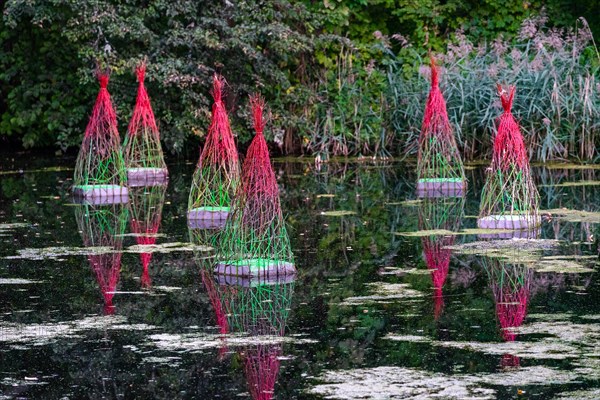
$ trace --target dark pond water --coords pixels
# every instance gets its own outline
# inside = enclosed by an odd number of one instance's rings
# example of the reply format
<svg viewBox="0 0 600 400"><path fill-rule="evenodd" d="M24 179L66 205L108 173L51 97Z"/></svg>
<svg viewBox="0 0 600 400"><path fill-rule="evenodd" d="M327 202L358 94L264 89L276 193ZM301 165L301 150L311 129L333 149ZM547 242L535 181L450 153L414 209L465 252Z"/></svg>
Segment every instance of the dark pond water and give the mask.
<svg viewBox="0 0 600 400"><path fill-rule="evenodd" d="M203 248L191 246L185 215L192 163L170 165L171 177L167 191L138 191L128 207L106 206L100 210L74 204L68 194L72 161L41 160L33 162L26 155L0 162L0 399L157 399L247 399L534 398L600 398L600 313L598 267L599 169L536 167L535 172L544 210L568 208L548 213L536 241L484 241L474 232L484 166L468 169L470 185L466 201L415 202L413 166L400 163L332 163L318 168L310 163L277 161L275 167L298 270L296 280L268 285L220 282L202 270ZM131 224L132 214L147 225ZM138 233L156 230L153 238Z"/></svg>

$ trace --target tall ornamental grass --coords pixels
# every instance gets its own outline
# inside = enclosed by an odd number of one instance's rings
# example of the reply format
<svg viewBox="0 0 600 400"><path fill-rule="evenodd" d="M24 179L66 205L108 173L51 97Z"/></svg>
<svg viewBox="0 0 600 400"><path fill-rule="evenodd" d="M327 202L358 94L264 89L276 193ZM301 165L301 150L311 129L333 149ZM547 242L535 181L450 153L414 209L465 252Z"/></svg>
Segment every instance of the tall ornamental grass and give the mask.
<svg viewBox="0 0 600 400"><path fill-rule="evenodd" d="M546 28L546 17L537 17L524 21L518 36L511 41L499 37L491 43L473 44L462 31L456 32L445 54L436 56L443 60L440 87L447 100L448 113L464 156L469 159L490 157L496 117L502 112L496 91L496 83L511 84L518 88L513 111L521 126L530 158L543 161L571 158L589 161L598 160L600 154L597 148L600 143L600 56L588 25L584 19L579 19L574 29ZM406 55L416 52L398 35L405 48L392 55L388 46L384 46L390 56L387 73L390 126L395 130L401 153L416 154L419 133L427 91L429 69L423 60L421 68L407 66Z"/></svg>

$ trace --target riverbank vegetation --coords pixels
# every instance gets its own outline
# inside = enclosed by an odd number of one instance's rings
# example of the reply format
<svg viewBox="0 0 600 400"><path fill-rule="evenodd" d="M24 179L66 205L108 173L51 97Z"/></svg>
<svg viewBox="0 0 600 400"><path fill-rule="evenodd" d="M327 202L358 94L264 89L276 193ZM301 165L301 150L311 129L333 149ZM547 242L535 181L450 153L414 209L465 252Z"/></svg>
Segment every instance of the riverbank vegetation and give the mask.
<svg viewBox="0 0 600 400"><path fill-rule="evenodd" d="M195 153L206 132L211 107L210 76L217 70L229 80L227 103L240 147L250 140L248 94L258 90L266 96L273 115L267 137L273 149L285 154L306 154L324 159L334 156L400 156L413 154L428 87L428 69L422 67L430 51L442 67L441 85L461 150L468 160L488 156L494 121L500 109L494 90L496 81L518 85L514 110L523 127L531 158L542 161L560 159L597 160L600 137L600 59L593 35L600 31L600 20L591 1L572 5L559 1L545 2L501 1L429 1L415 3L406 0L296 1L280 0L258 1L126 1L10 0L4 3L0 32L0 144L14 148L48 147L65 151L78 147L97 89L93 73L97 62L112 68L110 86L123 134L133 108L136 84L133 68L142 58L148 57L147 83L165 147L170 154Z"/></svg>

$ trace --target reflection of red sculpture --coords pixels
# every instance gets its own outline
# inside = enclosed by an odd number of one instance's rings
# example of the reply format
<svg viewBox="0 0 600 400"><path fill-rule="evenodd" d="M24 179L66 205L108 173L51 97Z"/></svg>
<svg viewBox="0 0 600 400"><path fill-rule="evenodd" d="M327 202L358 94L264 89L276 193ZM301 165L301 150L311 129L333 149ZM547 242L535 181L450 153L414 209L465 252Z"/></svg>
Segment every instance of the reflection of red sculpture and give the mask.
<svg viewBox="0 0 600 400"><path fill-rule="evenodd" d="M216 283L213 277L212 273L207 270L201 269L201 276L203 284L207 292L210 301L213 308L215 312L216 317L216 321L220 329L220 334L227 334L229 330L226 312L227 304L223 304L216 287ZM224 298L223 301L227 301Z"/></svg>
<svg viewBox="0 0 600 400"><path fill-rule="evenodd" d="M245 363L244 366L249 389L253 400L269 400L273 398L274 394L274 389L278 374L280 365L279 357L282 353L281 345L258 345L247 349L244 354Z"/></svg>
<svg viewBox="0 0 600 400"><path fill-rule="evenodd" d="M508 264L507 262L498 260L491 260L485 263L487 272L492 284L492 288L494 296L496 313L501 329L501 333L504 340L508 342L514 341L517 336L513 329L521 326L527 313L527 307L530 295L530 285L532 274L532 270L525 265ZM505 354L501 361L501 367L517 367L521 364L518 357L510 354Z"/></svg>
<svg viewBox="0 0 600 400"><path fill-rule="evenodd" d="M81 233L84 245L89 248L100 247L107 247L87 257L101 290L104 300L104 313L109 315L114 313L113 298L119 279L121 265L122 243L128 215L127 208L119 204L101 205L82 204L75 208L75 213L78 229Z"/></svg>
<svg viewBox="0 0 600 400"><path fill-rule="evenodd" d="M448 273L452 250L445 248L454 244L454 236L434 237L424 237L422 241L425 259L428 269L430 270L434 292L433 296L434 302L434 317L437 321L442 313L444 308L443 289Z"/></svg>
<svg viewBox="0 0 600 400"><path fill-rule="evenodd" d="M455 241L455 235L439 235L439 232L431 232L435 234L422 237L423 253L427 267L430 271L433 285L434 317L437 321L442 314L444 307L443 289L449 270L450 261L452 252L448 247L453 245ZM419 225L419 230L426 231L436 231L445 230L454 232L459 229L463 213L464 203L464 197L448 198L423 199L419 205L418 209Z"/></svg>
<svg viewBox="0 0 600 400"><path fill-rule="evenodd" d="M138 245L154 245L161 221L166 189L166 185L158 185L154 186L149 186L129 187L131 200L130 205L131 215L130 222L131 232L136 234L135 238ZM141 279L141 287L149 289L152 283L148 268L152 258L152 252L144 252L140 254L143 269Z"/></svg>
<svg viewBox="0 0 600 400"><path fill-rule="evenodd" d="M227 301L227 297L220 297L216 282L213 277L212 272L204 268L200 268L200 272L202 281L209 298L210 302L215 313L216 320L220 333L224 335L229 333L229 325L227 319L227 309L230 307ZM223 343L219 350L219 358L222 360L225 356L227 352L227 346L225 341L223 338Z"/></svg>
<svg viewBox="0 0 600 400"><path fill-rule="evenodd" d="M516 335L511 328L517 328L522 324L527 312L527 306L529 294L529 288L523 287L515 293L500 287L494 287L496 302L496 312L502 331L502 335L505 341L515 341Z"/></svg>
<svg viewBox="0 0 600 400"><path fill-rule="evenodd" d="M131 223L130 223L132 232L138 234L136 237L136 241L138 245L153 245L156 241L156 234L158 231L160 224L160 215L158 215L158 221L150 226L144 227L143 224L144 221L139 221L132 218ZM144 288L151 288L151 279L148 268L153 255L150 251L145 253L140 253L140 257L143 269L141 279L141 286Z"/></svg>
<svg viewBox="0 0 600 400"><path fill-rule="evenodd" d="M112 301L119 279L121 263L121 252L114 253L95 255L89 255L88 260L95 274L103 296L105 305L104 310L104 315L110 315L114 314L114 307Z"/></svg>
<svg viewBox="0 0 600 400"><path fill-rule="evenodd" d="M240 353L242 357L249 391L253 400L271 400L274 396L274 390L280 366L280 358L282 354L282 345L280 341L274 339L272 344L268 338L284 337L286 324L291 304L294 282L294 276L288 276L282 279L247 279L243 278L218 276L219 283L216 287L219 293L221 305L227 318L227 322L232 333L242 333L247 334L249 340L258 340L258 343L246 345Z"/></svg>

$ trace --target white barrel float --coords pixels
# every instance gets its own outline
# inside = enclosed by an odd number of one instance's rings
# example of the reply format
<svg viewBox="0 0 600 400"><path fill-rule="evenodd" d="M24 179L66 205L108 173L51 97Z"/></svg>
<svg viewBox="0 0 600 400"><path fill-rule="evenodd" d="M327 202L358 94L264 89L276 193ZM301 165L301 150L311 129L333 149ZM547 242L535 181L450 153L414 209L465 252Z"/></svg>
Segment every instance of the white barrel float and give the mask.
<svg viewBox="0 0 600 400"><path fill-rule="evenodd" d="M147 186L156 186L168 183L168 170L165 168L155 168L145 167L143 168L128 168L127 171L128 181L128 185L132 187Z"/></svg>
<svg viewBox="0 0 600 400"><path fill-rule="evenodd" d="M214 207L206 206L204 207L199 207L189 210L187 214L188 222L188 227L195 229L219 229L224 227L228 216L230 208L228 207Z"/></svg>
<svg viewBox="0 0 600 400"><path fill-rule="evenodd" d="M84 199L87 204L111 204L128 203L128 188L119 185L101 184L91 185L76 185L72 187L72 193L76 199Z"/></svg>
<svg viewBox="0 0 600 400"><path fill-rule="evenodd" d="M417 196L420 197L434 198L439 197L460 197L464 196L466 189L466 182L460 178L422 178L417 181Z"/></svg>
<svg viewBox="0 0 600 400"><path fill-rule="evenodd" d="M216 277L218 284L222 286L225 285L245 287L254 287L264 285L286 284L294 282L296 278L296 274L289 274L285 275L267 276L262 275L258 277L245 277L230 275L217 275Z"/></svg>
<svg viewBox="0 0 600 400"><path fill-rule="evenodd" d="M295 275L296 269L293 263L280 260L256 258L257 259L245 259L233 261L217 261L215 269L215 274L243 277L274 277L286 275Z"/></svg>

